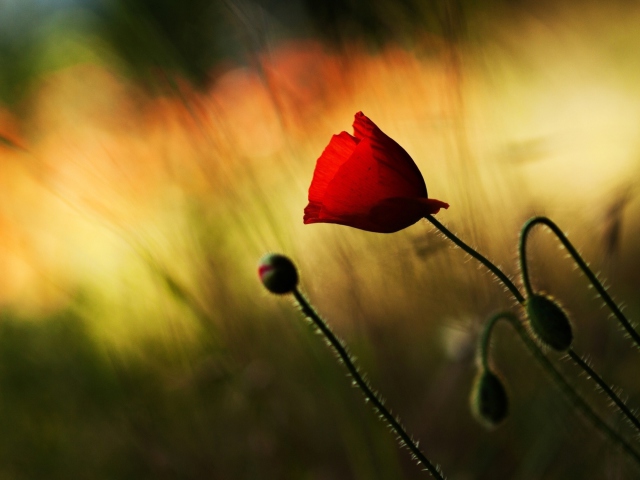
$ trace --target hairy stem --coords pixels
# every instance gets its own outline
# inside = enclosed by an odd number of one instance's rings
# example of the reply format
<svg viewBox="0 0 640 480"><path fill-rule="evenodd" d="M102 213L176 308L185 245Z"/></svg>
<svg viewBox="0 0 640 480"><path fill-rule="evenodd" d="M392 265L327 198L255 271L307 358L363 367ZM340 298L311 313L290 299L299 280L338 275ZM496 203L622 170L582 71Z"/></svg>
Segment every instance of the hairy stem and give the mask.
<svg viewBox="0 0 640 480"><path fill-rule="evenodd" d="M519 256L523 282L527 295L533 295L533 290L530 280L526 252L527 240L534 226L541 224L546 226L553 232L570 254L620 321L623 326L640 347L638 335L599 281L566 236L554 222L547 217L539 216L528 220L522 228L519 245ZM588 375L596 383L634 427L640 432L640 421L605 381L573 350L569 349L568 354L572 361Z"/></svg>
<svg viewBox="0 0 640 480"><path fill-rule="evenodd" d="M504 272L492 262L460 239L431 215L428 215L424 217L443 233L446 237L463 250L481 263L493 273L509 290L519 303L524 303L525 299L516 286Z"/></svg>
<svg viewBox="0 0 640 480"><path fill-rule="evenodd" d="M573 362L585 371L598 385L603 391L616 405L634 427L640 432L640 421L614 391L610 386L606 384L602 378L589 366L587 362L580 357L573 349L569 349L567 353Z"/></svg>
<svg viewBox="0 0 640 480"><path fill-rule="evenodd" d="M522 277L524 286L528 294L532 293L526 258L526 244L529 234L534 226L541 224L549 228L556 236L564 246L603 300L638 347L640 347L640 336L618 306L613 300L599 280L568 239L560 229L553 221L546 217L538 216L527 221L523 227L521 234L519 247Z"/></svg>
<svg viewBox="0 0 640 480"><path fill-rule="evenodd" d="M372 389L367 382L359 372L355 364L344 345L335 335L325 321L321 318L301 292L297 288L292 291L295 298L305 316L309 318L324 336L344 364L357 385L361 390L367 399L387 422L397 435L400 443L404 445L409 449L416 460L423 465L430 474L435 478L440 480L444 480L444 476L436 466L429 461L424 453L419 449L418 445L405 430L399 421L384 405L381 399Z"/></svg>
<svg viewBox="0 0 640 480"><path fill-rule="evenodd" d="M454 243L489 269L507 288L521 305L526 305L526 299L517 287L505 273L496 265L460 239L431 215L424 216L429 221ZM519 247L520 255L520 263L525 289L528 296L533 293L529 279L526 258L526 238L531 227L537 223L543 223L553 230L572 254L580 266L584 265L589 273L588 277L597 280L576 251L559 229L553 222L545 217L535 217L524 225ZM585 363L572 351L571 359L581 368L601 387L606 386L603 390L616 405L624 416L635 426L638 421L621 399L607 385L602 378ZM616 433L603 422L601 418L592 410L573 388L568 384L557 370L547 370L554 377L559 377L563 383L562 391L574 402L576 398L592 413L585 415L596 427L609 435L612 441L619 443L619 435L611 436L610 433ZM539 351L545 362L552 365L543 353ZM640 457L634 452L634 457L640 464ZM482 358L483 366L486 366L486 358ZM483 341L488 342L489 333ZM488 343L484 343L484 349L488 348ZM522 330L526 337L526 330ZM528 341L534 342L527 337ZM606 429L601 428L604 424ZM522 328L518 322L518 327Z"/></svg>
<svg viewBox="0 0 640 480"><path fill-rule="evenodd" d="M600 418L600 417L582 398L565 379L544 354L538 345L529 336L527 330L513 313L509 312L503 312L495 315L487 322L485 329L490 331L498 320L506 320L513 328L534 357L551 378L559 389L563 392L570 404L581 411L584 416L602 433L608 438L614 442L640 465L640 455L629 445L630 444ZM487 338L487 347L490 344ZM484 355L488 355L487 351Z"/></svg>
<svg viewBox="0 0 640 480"><path fill-rule="evenodd" d="M565 379L544 354L538 345L529 336L526 329L514 314L510 312L501 312L490 318L485 326L481 342L485 350L480 354L488 357L489 338L494 325L500 320L506 320L514 329L528 349L572 405L581 411L586 418L602 433L612 441L617 444L640 465L640 454L633 449L626 440L605 423L600 417L584 400ZM482 364L486 366L486 360L482 359ZM576 354L570 351L570 356Z"/></svg>

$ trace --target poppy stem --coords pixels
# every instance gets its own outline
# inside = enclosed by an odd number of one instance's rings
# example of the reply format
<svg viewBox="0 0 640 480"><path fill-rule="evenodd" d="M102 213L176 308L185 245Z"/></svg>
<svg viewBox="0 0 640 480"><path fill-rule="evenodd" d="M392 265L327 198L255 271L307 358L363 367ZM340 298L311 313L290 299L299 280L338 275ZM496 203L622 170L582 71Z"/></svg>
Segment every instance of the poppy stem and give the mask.
<svg viewBox="0 0 640 480"><path fill-rule="evenodd" d="M410 451L419 464L421 463L434 478L441 480L445 478L438 467L431 463L419 448L418 443L411 438L399 421L384 405L382 400L372 389L359 371L342 341L337 338L328 325L319 315L310 304L306 298L296 287L292 292L303 314L310 319L320 332L324 335L328 342L345 366L357 385L374 408L386 421L396 434L401 445L405 445Z"/></svg>
<svg viewBox="0 0 640 480"><path fill-rule="evenodd" d="M630 446L628 442L608 425L602 419L586 402L565 379L544 354L538 345L530 337L525 327L512 312L501 312L490 318L485 325L481 338L480 355L482 368L487 368L488 364L487 360L490 343L489 338L495 324L500 320L506 320L513 328L534 357L563 393L571 405L580 410L586 419L590 421L602 434L620 447L640 465L640 454ZM570 356L576 355L571 350Z"/></svg>
<svg viewBox="0 0 640 480"><path fill-rule="evenodd" d="M478 345L477 358L479 365L482 369L490 371L492 370L489 364L489 354L491 335L495 326L499 320L504 319L512 321L511 316L517 321L514 314L510 312L502 312L492 316L490 319L485 322L480 336Z"/></svg>
<svg viewBox="0 0 640 480"><path fill-rule="evenodd" d="M525 298L510 278L498 267L492 262L460 239L431 215L426 215L424 218L430 222L448 238L459 247L477 260L490 270L509 290L518 302L522 304L525 302Z"/></svg>
<svg viewBox="0 0 640 480"><path fill-rule="evenodd" d="M580 267L632 338L640 347L640 338L636 332L583 259L568 239L560 229L550 218L540 216L529 219L522 228L519 245L519 253L523 284L528 296L534 295L529 276L526 252L526 245L529 235L534 227L539 224L545 225L553 232ZM632 425L640 432L640 421L633 413L625 403L603 379L600 375L591 368L571 347L567 352L571 360L589 376L611 400Z"/></svg>
<svg viewBox="0 0 640 480"><path fill-rule="evenodd" d="M598 291L602 290L608 299L612 301L575 249L556 225L549 219L545 217L535 217L523 226L520 242L520 263L525 290L528 296L533 294L529 279L526 258L526 238L531 228L538 223L542 223L549 227L558 237L570 252L576 261L583 269L589 278L595 280L600 287ZM520 305L526 305L526 299L505 273L485 257L458 238L431 215L424 217L429 221L459 247L485 265L511 292ZM567 353L574 363L586 372L612 401L623 415L640 431L640 422L626 405L593 369L588 366L574 350L569 349ZM594 422L592 416L587 415L598 429L602 430L599 424L604 423L599 417ZM565 388L562 389L571 397L580 397L573 389L569 395ZM610 436L613 442L619 443L615 438ZM549 362L546 356L544 361ZM633 330L627 322L624 326L628 325ZM586 404L581 398L581 402Z"/></svg>
<svg viewBox="0 0 640 480"><path fill-rule="evenodd" d="M602 390L613 402L617 407L625 416L631 424L640 432L640 421L623 401L619 397L607 383L593 370L589 364L576 353L572 348L567 351L568 355L575 364L585 371L586 374L593 379Z"/></svg>
<svg viewBox="0 0 640 480"><path fill-rule="evenodd" d="M569 253L606 304L635 343L637 347L640 347L640 336L620 309L608 293L602 284L566 236L554 222L547 217L539 216L532 218L526 222L522 229L521 233L519 246L520 256L520 262L523 284L528 295L532 292L526 259L526 243L530 232L536 225L541 224L550 229L560 241Z"/></svg>

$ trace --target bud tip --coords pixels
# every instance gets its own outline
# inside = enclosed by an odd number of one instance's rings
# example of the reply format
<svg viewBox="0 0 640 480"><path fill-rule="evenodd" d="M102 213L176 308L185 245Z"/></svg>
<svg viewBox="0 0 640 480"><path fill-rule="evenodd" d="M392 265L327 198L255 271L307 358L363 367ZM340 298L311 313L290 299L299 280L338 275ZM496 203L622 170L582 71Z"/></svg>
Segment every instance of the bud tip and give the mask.
<svg viewBox="0 0 640 480"><path fill-rule="evenodd" d="M472 393L471 400L471 404L472 412L481 423L490 428L495 427L505 419L508 413L508 398L507 393L500 379L490 371L482 370L476 379Z"/></svg>
<svg viewBox="0 0 640 480"><path fill-rule="evenodd" d="M280 254L270 253L263 256L259 262L258 269L258 273L261 281L266 288L271 292L277 294L282 294L291 293L297 287L298 281L298 275L296 267L289 258Z"/></svg>
<svg viewBox="0 0 640 480"><path fill-rule="evenodd" d="M557 302L548 296L539 294L531 294L526 303L526 309L532 330L541 341L546 345L558 351L566 351L571 346L573 338L572 328L567 315Z"/></svg>

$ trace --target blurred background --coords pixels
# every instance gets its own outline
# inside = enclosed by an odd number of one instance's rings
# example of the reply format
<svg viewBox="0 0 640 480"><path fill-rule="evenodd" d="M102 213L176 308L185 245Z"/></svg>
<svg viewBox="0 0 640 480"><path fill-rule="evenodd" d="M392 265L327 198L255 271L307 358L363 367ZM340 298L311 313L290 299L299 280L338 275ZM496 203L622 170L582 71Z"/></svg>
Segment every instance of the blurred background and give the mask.
<svg viewBox="0 0 640 480"><path fill-rule="evenodd" d="M640 167L640 5L633 1L595 2L420 0L191 0L0 0L0 479L374 479L427 478L350 385L343 368L286 297L269 296L257 279L256 262L267 251L285 252L299 264L304 291L349 347L387 403L450 479L638 478L638 468L571 409L508 326L497 326L491 359L510 390L510 417L496 431L485 431L469 414L469 393L475 373L475 346L482 323L495 311L517 308L502 286L424 221L393 235L374 234L336 225L301 224L315 162L333 134L350 130L354 113L361 110L409 152L422 171L431 196L452 204L438 219L517 278L517 241L521 224L532 215L550 215L568 234L633 319L640 319L640 203L637 198ZM534 288L553 293L571 313L576 333L575 351L587 355L605 379L623 388L632 408L640 406L639 355L551 235L540 228L529 245ZM548 354L609 423L634 442L637 437L607 406L607 401L567 361Z"/></svg>

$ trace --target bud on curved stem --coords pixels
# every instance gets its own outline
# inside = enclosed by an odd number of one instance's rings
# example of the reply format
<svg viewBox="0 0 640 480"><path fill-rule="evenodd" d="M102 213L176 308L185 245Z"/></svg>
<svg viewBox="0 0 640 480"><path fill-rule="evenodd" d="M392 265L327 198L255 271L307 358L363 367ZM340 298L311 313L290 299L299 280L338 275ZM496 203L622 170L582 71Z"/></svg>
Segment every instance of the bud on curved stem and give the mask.
<svg viewBox="0 0 640 480"><path fill-rule="evenodd" d="M259 266L258 270L259 276L264 286L271 292L275 294L283 294L292 293L298 285L298 275L296 267L288 257L280 254L269 253L263 256L259 262Z"/></svg>
<svg viewBox="0 0 640 480"><path fill-rule="evenodd" d="M480 338L478 355L481 370L487 370L490 344L490 338L493 328L498 321L504 320L512 326L527 348L560 390L564 393L565 398L577 409L606 437L621 448L640 465L640 454L620 435L605 423L602 419L586 402L565 379L545 355L537 344L530 337L525 328L515 314L508 312L500 312L489 319L486 323ZM576 355L570 350L568 355Z"/></svg>
<svg viewBox="0 0 640 480"><path fill-rule="evenodd" d="M528 273L528 266L526 260L526 243L529 234L533 227L539 224L544 225L552 231L564 246L603 300L638 347L640 347L640 335L633 327L621 310L613 300L599 280L568 239L560 229L553 221L546 217L540 216L532 218L525 223L521 232L519 249L520 254L522 278L525 289L530 296L532 290Z"/></svg>
<svg viewBox="0 0 640 480"><path fill-rule="evenodd" d="M292 261L282 255L272 254L264 257L260 263L259 274L263 282L268 289L276 294L287 293L292 293L302 312L315 326L326 339L331 347L345 366L355 383L375 409L394 431L398 437L399 444L407 447L420 465L421 463L433 477L439 480L445 480L439 468L432 463L420 449L417 444L406 431L399 421L384 405L383 401L373 390L360 372L343 342L338 339L325 321L321 318L302 293L297 289L298 274ZM263 275L263 264L274 270L268 270L267 281ZM287 291L283 291L287 288L291 289Z"/></svg>
<svg viewBox="0 0 640 480"><path fill-rule="evenodd" d="M607 383L574 351L570 347L572 339L571 327L568 318L562 309L548 297L533 293L528 271L526 252L526 242L532 228L539 223L546 226L554 233L569 252L602 297L616 315L629 334L635 339L637 335L635 331L573 246L556 224L546 217L534 217L524 224L521 233L519 247L520 261L523 283L528 295L526 306L532 329L545 344L559 351L566 351L573 362L587 374L602 390L636 430L640 433L640 421Z"/></svg>
<svg viewBox="0 0 640 480"><path fill-rule="evenodd" d="M527 298L525 306L532 330L542 343L560 352L566 351L570 348L573 338L572 328L569 319L561 307L556 302L546 295L536 294L531 293Z"/></svg>
<svg viewBox="0 0 640 480"><path fill-rule="evenodd" d="M488 428L493 428L502 422L506 417L508 413L508 396L504 386L499 377L489 370L480 369L475 381L471 396L471 408L475 417Z"/></svg>
<svg viewBox="0 0 640 480"><path fill-rule="evenodd" d="M461 240L431 215L424 216L430 222L455 244L481 263L487 268L506 286L518 303L526 307L526 299L518 288L504 272L492 262ZM559 372L555 371L555 373L567 387L561 390L573 401L577 398L584 407L583 411L588 408L593 415L585 415L597 428L606 433L609 438L616 443L620 443L620 437L615 434L572 388L568 385ZM555 224L544 217L536 217L525 225L520 243L520 262L525 289L529 295L533 294L529 281L525 251L526 237L532 223L538 222L546 224L556 232ZM635 424L634 419L628 417L630 412L629 408L621 409L620 404L624 404L612 389L604 390L624 415L628 418L631 423ZM584 365L577 363L598 385L606 384L592 369L591 372L584 369ZM574 259L578 260L579 256L573 247L567 241L566 246L571 253L575 252ZM640 456L631 449L631 453L625 448L626 452L631 454L640 465ZM570 358L581 358L569 348ZM552 367L548 359L540 352L541 357ZM568 336L565 331L565 343ZM597 281L591 272L592 277ZM550 374L552 371L547 369ZM602 298L611 298L607 296Z"/></svg>

